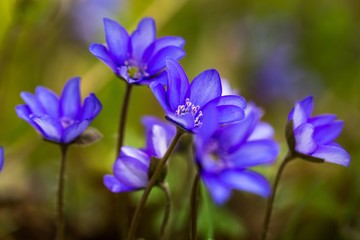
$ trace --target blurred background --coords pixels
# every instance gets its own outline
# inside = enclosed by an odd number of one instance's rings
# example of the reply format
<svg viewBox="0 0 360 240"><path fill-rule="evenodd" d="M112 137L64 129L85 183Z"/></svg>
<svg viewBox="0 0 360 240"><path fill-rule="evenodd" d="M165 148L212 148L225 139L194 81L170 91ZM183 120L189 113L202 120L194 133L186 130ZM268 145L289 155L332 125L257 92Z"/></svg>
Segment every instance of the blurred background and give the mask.
<svg viewBox="0 0 360 240"><path fill-rule="evenodd" d="M105 42L102 17L115 19L131 32L141 18L148 15L156 19L158 36L175 35L186 38L186 56L181 62L191 79L205 69L216 68L247 101L253 101L265 110L265 120L274 126L282 150L277 164L256 169L272 181L286 149L283 133L288 114L295 101L309 95L315 96L315 113L334 113L346 123L338 142L351 154L352 162L348 168L331 164L316 164L298 160L291 163L285 170L276 199L270 231L270 239L360 239L360 131L358 127L360 121L360 2L356 0L271 0L267 1L235 0L148 0L8 0L0 2L0 145L5 147L6 162L0 176L0 239L54 239L55 192L60 158L60 151L56 145L44 142L31 126L17 117L14 109L16 105L23 103L19 95L21 91L34 92L36 86L42 85L60 93L66 81L74 76L81 76L82 97L94 92L103 103L103 110L91 125L102 131L103 139L95 144L85 148L74 146L69 150L65 193L66 231L69 239L117 239L117 217L115 213L116 197L105 188L102 182L103 175L112 171L118 118L125 84L116 78L110 69L88 52L88 45L93 42ZM198 235L200 239L256 239L260 236L266 200L248 193L234 192L230 201L222 207L215 206L204 193L201 197ZM168 179L173 197L173 209L169 229L169 239L187 239L189 226L189 197L191 174L186 165L186 140L170 161ZM140 147L144 145L143 130L140 120L143 115L163 116L162 110L147 87L136 87L131 98L125 141L126 145ZM157 239L165 202L162 192L155 188L147 204L139 227L138 236L148 239ZM129 219L142 192L128 194L131 203L122 215Z"/></svg>

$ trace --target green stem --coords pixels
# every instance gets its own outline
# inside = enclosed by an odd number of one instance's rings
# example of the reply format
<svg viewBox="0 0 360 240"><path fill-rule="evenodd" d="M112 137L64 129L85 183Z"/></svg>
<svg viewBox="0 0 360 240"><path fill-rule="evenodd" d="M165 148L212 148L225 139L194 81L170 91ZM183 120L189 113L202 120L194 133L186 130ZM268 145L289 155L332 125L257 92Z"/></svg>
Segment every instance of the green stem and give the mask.
<svg viewBox="0 0 360 240"><path fill-rule="evenodd" d="M122 195L117 194L115 199L116 203L115 212L116 210L116 219L119 219L119 225L117 225L118 233L120 239L125 239L128 226L128 207L130 204L129 194L127 193L120 194ZM126 122L132 87L132 84L126 83L126 87L121 109L120 111L119 124L118 129L117 144L115 156L117 158L124 143L125 129Z"/></svg>
<svg viewBox="0 0 360 240"><path fill-rule="evenodd" d="M276 194L276 192L280 178L285 167L288 162L296 157L296 156L292 154L289 152L285 157L278 170L275 180L272 190L271 196L269 197L266 210L266 213L263 224L262 238L260 239L265 240L266 240L269 226L272 212L274 199Z"/></svg>
<svg viewBox="0 0 360 240"><path fill-rule="evenodd" d="M131 225L128 234L128 240L132 240L135 238L135 234L138 226L141 215L142 210L145 205L145 204L152 189L157 182L168 159L175 148L176 145L180 139L183 134L185 133L183 129L177 128L177 130L176 134L169 147L167 151L163 157L158 164L144 191L144 192L137 206L131 222Z"/></svg>
<svg viewBox="0 0 360 240"><path fill-rule="evenodd" d="M120 150L123 145L125 132L125 128L128 110L128 106L129 106L131 92L132 88L132 84L126 83L126 88L122 106L120 114L118 131L118 135L116 153L116 157L118 157Z"/></svg>
<svg viewBox="0 0 360 240"><path fill-rule="evenodd" d="M164 239L165 235L165 232L166 228L169 218L171 210L171 197L169 188L167 182L159 184L158 185L164 193L166 198L166 205L163 220L161 227L160 234L160 238L158 239Z"/></svg>
<svg viewBox="0 0 360 240"><path fill-rule="evenodd" d="M192 188L191 197L191 219L190 238L191 240L195 240L197 235L197 219L198 213L199 193L199 185L200 177L199 173L197 173L194 179Z"/></svg>
<svg viewBox="0 0 360 240"><path fill-rule="evenodd" d="M63 240L64 238L64 212L63 205L64 185L64 181L66 166L66 155L68 147L68 145L62 144L60 145L61 151L61 156L60 171L58 181L57 203L57 223L56 221L57 229L57 240Z"/></svg>

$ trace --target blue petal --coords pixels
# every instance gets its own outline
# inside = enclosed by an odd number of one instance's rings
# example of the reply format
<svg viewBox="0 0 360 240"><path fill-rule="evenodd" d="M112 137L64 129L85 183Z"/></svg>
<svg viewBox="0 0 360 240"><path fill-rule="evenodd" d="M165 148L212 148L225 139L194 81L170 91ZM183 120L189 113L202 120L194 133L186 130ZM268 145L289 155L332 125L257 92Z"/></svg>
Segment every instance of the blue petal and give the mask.
<svg viewBox="0 0 360 240"><path fill-rule="evenodd" d="M334 114L324 114L316 116L315 116L309 119L308 122L314 125L314 127L318 127L319 126L328 124L336 120L337 116Z"/></svg>
<svg viewBox="0 0 360 240"><path fill-rule="evenodd" d="M79 85L80 85L80 77L76 77L69 80L68 81L65 86L62 93L60 100L60 112L61 117L67 117L72 119L76 119L78 116L79 111L81 107L81 101Z"/></svg>
<svg viewBox="0 0 360 240"><path fill-rule="evenodd" d="M206 108L200 110L203 112L203 116L201 119L202 124L195 132L199 134L205 140L211 137L215 131L219 128L219 119L221 118L219 112L216 107L216 104L210 105L208 104Z"/></svg>
<svg viewBox="0 0 360 240"><path fill-rule="evenodd" d="M129 41L129 37L127 31L120 25L116 22L112 20L105 18L104 19L104 25L106 36L106 40L109 50L109 51L114 58L117 66L123 65L124 62L127 58Z"/></svg>
<svg viewBox="0 0 360 240"><path fill-rule="evenodd" d="M304 111L308 119L311 115L313 110L313 97L311 96L309 96L305 98L299 102L299 103L301 107Z"/></svg>
<svg viewBox="0 0 360 240"><path fill-rule="evenodd" d="M271 187L268 181L261 175L257 173L251 171L245 170L230 170L228 171L224 171L221 175L221 181L227 184L229 187L253 193L259 195L263 197L267 197L270 195L271 191Z"/></svg>
<svg viewBox="0 0 360 240"><path fill-rule="evenodd" d="M91 120L95 118L99 113L101 111L102 107L101 103L95 95L96 94L91 93L84 101L84 103L82 111L82 120Z"/></svg>
<svg viewBox="0 0 360 240"><path fill-rule="evenodd" d="M158 157L162 157L167 149L176 132L176 128L172 125L164 122L154 117L147 116L142 118L142 122L145 127L146 131L146 144L145 151L150 154Z"/></svg>
<svg viewBox="0 0 360 240"><path fill-rule="evenodd" d="M127 146L123 146L120 151L120 153L119 157L129 157L135 159L144 165L147 166L150 164L149 160L149 156L144 152L138 149L131 147Z"/></svg>
<svg viewBox="0 0 360 240"><path fill-rule="evenodd" d="M170 36L165 36L167 37L163 37L159 38L152 43L145 51L143 55L143 61L145 62L149 62L151 58L161 50L162 49L171 46L182 48L185 43L185 41L184 39L180 37Z"/></svg>
<svg viewBox="0 0 360 240"><path fill-rule="evenodd" d="M125 192L131 191L136 189L136 188L129 186L126 185L120 182L115 176L107 174L107 175L104 176L103 180L104 184L110 191L114 193Z"/></svg>
<svg viewBox="0 0 360 240"><path fill-rule="evenodd" d="M59 116L59 101L57 95L48 89L41 86L40 86L36 88L36 96L40 104L42 105L45 112L45 114L49 115L54 118L58 118Z"/></svg>
<svg viewBox="0 0 360 240"><path fill-rule="evenodd" d="M231 189L229 188L220 181L215 176L203 173L204 174L201 174L202 179L210 194L212 198L216 204L221 205L223 204L230 198L231 194Z"/></svg>
<svg viewBox="0 0 360 240"><path fill-rule="evenodd" d="M92 54L102 61L109 67L111 68L113 72L117 75L119 75L118 69L116 64L113 59L107 48L101 44L100 44L95 43L90 45L89 50Z"/></svg>
<svg viewBox="0 0 360 240"><path fill-rule="evenodd" d="M146 48L155 40L156 36L156 28L154 19L150 18L143 18L138 25L137 29L134 31L131 37L132 51L132 57L137 60L141 59Z"/></svg>
<svg viewBox="0 0 360 240"><path fill-rule="evenodd" d="M245 168L256 166L262 164L272 164L276 159L279 153L279 147L274 141L270 140L259 140L255 141L247 142L239 147L235 152L228 157L228 162L236 167Z"/></svg>
<svg viewBox="0 0 360 240"><path fill-rule="evenodd" d="M3 147L0 147L0 172L2 170L4 163L4 151Z"/></svg>
<svg viewBox="0 0 360 240"><path fill-rule="evenodd" d="M150 87L153 93L160 104L166 113L171 112L175 112L176 109L171 109L168 103L168 98L167 100L166 94L164 88L165 87L161 84L156 82L150 84Z"/></svg>
<svg viewBox="0 0 360 240"><path fill-rule="evenodd" d="M38 100L36 96L28 92L21 92L20 95L21 97L28 106L33 114L38 115L46 114L45 113L45 111L41 104Z"/></svg>
<svg viewBox="0 0 360 240"><path fill-rule="evenodd" d="M294 130L294 133L296 145L295 149L299 152L305 154L309 154L315 151L317 144L314 140L313 135L315 130L313 125L307 123L300 126Z"/></svg>
<svg viewBox="0 0 360 240"><path fill-rule="evenodd" d="M37 126L44 138L56 142L61 142L62 131L62 127L61 124L58 119L55 119L50 117L46 115L41 115L43 116L31 116L30 118Z"/></svg>
<svg viewBox="0 0 360 240"><path fill-rule="evenodd" d="M81 135L86 129L89 126L90 122L85 120L81 122L71 125L64 130L62 141L64 143L69 143L71 142Z"/></svg>
<svg viewBox="0 0 360 240"><path fill-rule="evenodd" d="M218 106L217 108L219 112L220 117L219 122L222 124L229 123L233 122L240 121L244 118L245 114L243 109L236 106L228 105L224 105L226 106Z"/></svg>
<svg viewBox="0 0 360 240"><path fill-rule="evenodd" d="M194 128L194 118L191 114L187 114L182 116L176 116L174 113L168 112L166 116L166 119L174 123L182 128L186 131L193 132Z"/></svg>
<svg viewBox="0 0 360 240"><path fill-rule="evenodd" d="M220 130L218 138L219 140L220 147L222 151L227 152L230 154L240 147L247 139L250 135L255 126L254 118L254 114L249 114L243 121L236 123L230 124L225 126Z"/></svg>
<svg viewBox="0 0 360 240"><path fill-rule="evenodd" d="M241 97L243 96L231 95L227 95L225 96L221 96L218 103L218 106L229 105L236 106L242 109L245 109L247 105L245 98Z"/></svg>
<svg viewBox="0 0 360 240"><path fill-rule="evenodd" d="M28 105L23 104L21 105L17 105L15 109L18 116L19 117L23 119L28 122L31 121L30 116L32 113L29 107L28 106Z"/></svg>
<svg viewBox="0 0 360 240"><path fill-rule="evenodd" d="M324 161L333 163L345 166L348 166L350 163L350 156L343 148L335 146L319 146L316 150L312 155L313 156L319 158L324 159Z"/></svg>
<svg viewBox="0 0 360 240"><path fill-rule="evenodd" d="M292 119L293 121L293 127L294 129L303 124L306 123L308 118L307 117L306 113L299 103L296 103L293 112L289 115L290 120ZM291 117L290 115L292 115L292 118L290 118Z"/></svg>
<svg viewBox="0 0 360 240"><path fill-rule="evenodd" d="M150 85L152 83L159 83L165 86L166 85L167 85L168 78L167 73L166 71L162 71L160 74L153 76L148 77L150 78L144 78L134 81L133 84L142 85Z"/></svg>
<svg viewBox="0 0 360 240"><path fill-rule="evenodd" d="M167 93L168 98L170 106L173 109L177 109L178 106L185 103L185 96L187 92L189 86L189 82L187 77L186 74L181 66L176 60L172 59L167 59L166 62L168 76Z"/></svg>
<svg viewBox="0 0 360 240"><path fill-rule="evenodd" d="M339 120L340 121L335 121L329 124L320 126L315 128L314 137L315 141L319 144L321 145L325 145L335 140L340 134L343 128L344 122Z"/></svg>
<svg viewBox="0 0 360 240"><path fill-rule="evenodd" d="M149 60L146 71L151 75L153 75L157 73L161 70L165 68L166 64L166 58L180 59L185 56L185 51L178 47L170 46L164 48L159 51Z"/></svg>
<svg viewBox="0 0 360 240"><path fill-rule="evenodd" d="M148 174L147 176L148 167L136 159L130 157L122 156L117 159L115 163L113 168L114 174L119 181L126 185L130 187L138 188L142 188L146 186L148 181Z"/></svg>
<svg viewBox="0 0 360 240"><path fill-rule="evenodd" d="M208 102L220 96L221 96L221 82L219 74L216 70L206 70L198 75L192 82L190 86L190 100L194 105L198 105L201 107L205 105Z"/></svg>
<svg viewBox="0 0 360 240"><path fill-rule="evenodd" d="M248 139L249 141L252 140L269 139L273 138L274 134L274 130L272 126L270 124L263 122L259 122L256 126L255 128Z"/></svg>

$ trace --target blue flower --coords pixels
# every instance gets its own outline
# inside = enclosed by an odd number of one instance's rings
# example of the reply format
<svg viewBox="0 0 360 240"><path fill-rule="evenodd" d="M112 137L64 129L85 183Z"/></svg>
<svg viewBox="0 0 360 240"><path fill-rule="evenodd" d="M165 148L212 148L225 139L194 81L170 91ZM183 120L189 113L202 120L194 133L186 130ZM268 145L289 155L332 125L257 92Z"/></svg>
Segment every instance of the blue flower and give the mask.
<svg viewBox="0 0 360 240"><path fill-rule="evenodd" d="M2 170L4 163L4 151L3 147L0 147L0 172Z"/></svg>
<svg viewBox="0 0 360 240"><path fill-rule="evenodd" d="M166 91L162 84L154 82L150 86L157 99L165 111L167 119L189 132L197 133L201 131L205 131L208 126L216 124L213 120L216 114L220 115L219 123L223 124L241 120L244 116L244 109L247 103L243 97L235 95L230 95L222 96L222 91L221 80L218 72L213 69L202 72L190 83L183 69L177 61L173 59L167 59L166 62L168 77Z"/></svg>
<svg viewBox="0 0 360 240"><path fill-rule="evenodd" d="M41 86L37 86L35 94L32 94L28 92L22 92L21 96L26 104L16 106L16 111L18 116L26 121L31 125L46 139L53 142L64 144L68 144L72 142L84 132L91 122L98 114L102 108L102 106L100 102L94 94L90 94L84 101L83 106L81 103L80 88L79 90L80 78L76 77L69 80L66 84L60 98L50 90Z"/></svg>
<svg viewBox="0 0 360 240"><path fill-rule="evenodd" d="M153 157L158 158L162 158L166 151L171 141L175 135L176 131L175 127L169 124L165 123L154 117L144 117L142 121L146 131L146 144L145 148L141 149L125 146L122 147L120 153L113 166L113 175L108 174L104 176L104 184L110 191L115 193L122 192L132 191L145 188L149 179L149 169L152 156Z"/></svg>
<svg viewBox="0 0 360 240"><path fill-rule="evenodd" d="M350 165L350 156L338 143L334 142L341 132L344 124L342 120L336 120L337 116L333 114L324 114L316 116L311 116L313 109L313 97L309 96L298 102L296 102L295 106L290 113L288 119L290 123L291 120L293 129L292 136L293 140L288 139L290 150L294 152L301 157L307 160L317 160L329 162L346 166ZM290 142L294 141L294 143Z"/></svg>
<svg viewBox="0 0 360 240"><path fill-rule="evenodd" d="M111 68L116 75L124 79L131 84L148 84L155 79L159 81L166 81L166 75L161 73L165 66L165 57L171 57L177 59L184 57L185 53L182 48L185 42L182 37L168 36L156 39L156 28L154 19L150 18L143 18L140 22L136 30L130 36L124 28L115 21L105 18L104 23L107 47L104 45L96 43L90 45L89 49L91 53L102 61Z"/></svg>
<svg viewBox="0 0 360 240"><path fill-rule="evenodd" d="M209 129L213 133L204 135L202 134L195 135L195 140L196 152L195 156L201 178L213 199L216 204L222 204L228 200L233 189L241 190L257 194L264 197L269 197L271 190L270 183L261 175L248 169L249 168L264 164L269 164L273 163L279 152L278 144L273 140L273 130L271 126L264 122L259 122L262 112L254 105L250 103L246 110L246 116L242 121L222 126L214 130Z"/></svg>

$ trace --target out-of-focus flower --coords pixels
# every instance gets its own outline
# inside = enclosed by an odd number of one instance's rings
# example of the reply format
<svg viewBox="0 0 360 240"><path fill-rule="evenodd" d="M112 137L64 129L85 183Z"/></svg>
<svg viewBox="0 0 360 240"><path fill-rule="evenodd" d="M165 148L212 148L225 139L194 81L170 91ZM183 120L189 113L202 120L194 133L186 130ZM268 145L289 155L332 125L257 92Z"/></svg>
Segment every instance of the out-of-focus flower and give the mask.
<svg viewBox="0 0 360 240"><path fill-rule="evenodd" d="M124 28L115 21L105 18L104 23L106 38L106 42L107 46L97 43L91 44L89 48L90 52L111 68L116 75L124 79L131 84L148 84L152 81L156 80L166 82L166 74L161 74L165 66L165 58L170 57L176 59L181 59L186 54L182 48L185 42L182 37L168 36L156 39L156 28L154 19L150 18L143 18L140 22L136 30L130 36Z"/></svg>
<svg viewBox="0 0 360 240"><path fill-rule="evenodd" d="M222 126L215 130L212 134L208 135L199 134L195 136L196 155L196 161L198 165L201 178L211 195L215 203L222 204L228 200L233 189L241 190L257 194L264 197L269 197L271 190L270 183L261 175L248 169L249 168L264 164L269 164L273 163L279 152L278 144L273 140L273 129L269 124L259 121L262 112L252 104L248 105L245 118L239 122Z"/></svg>
<svg viewBox="0 0 360 240"><path fill-rule="evenodd" d="M223 124L241 120L244 116L244 109L247 103L243 97L235 95L222 96L222 88L219 73L213 69L202 72L190 83L181 65L175 59L167 59L166 64L168 77L166 91L162 83L152 83L150 86L157 99L165 111L167 119L189 132L197 133L202 130L207 131L208 125L213 125L218 123L214 121L214 114L219 113L219 123Z"/></svg>
<svg viewBox="0 0 360 240"><path fill-rule="evenodd" d="M162 158L168 148L168 147L176 132L176 128L168 123L165 123L154 117L144 117L142 121L146 131L146 146L142 149L137 149L132 147L124 146L121 149L119 157L116 160L113 166L113 175L108 174L104 176L104 184L110 191L115 193L122 192L132 191L145 188L149 179L149 170L152 157L153 158Z"/></svg>
<svg viewBox="0 0 360 240"><path fill-rule="evenodd" d="M83 104L81 103L80 88L80 78L76 77L69 80L66 84L60 98L50 90L41 86L37 86L35 94L32 94L28 92L22 92L21 96L25 103L25 104L16 106L16 111L18 116L26 121L31 125L46 139L53 142L64 144L68 144L74 141L84 132L91 122L98 114L102 108L102 105L95 95L91 93L88 97L86 97Z"/></svg>
<svg viewBox="0 0 360 240"><path fill-rule="evenodd" d="M287 131L287 140L291 151L306 160L315 161L324 161L347 166L350 164L350 156L338 143L334 142L341 132L344 124L342 120L336 120L337 116L333 114L324 114L316 116L311 116L313 109L313 97L309 96L298 102L296 102L295 106L289 114L288 119L290 126L292 125L292 131Z"/></svg>
<svg viewBox="0 0 360 240"><path fill-rule="evenodd" d="M0 147L0 172L2 170L4 163L4 151L3 147Z"/></svg>

